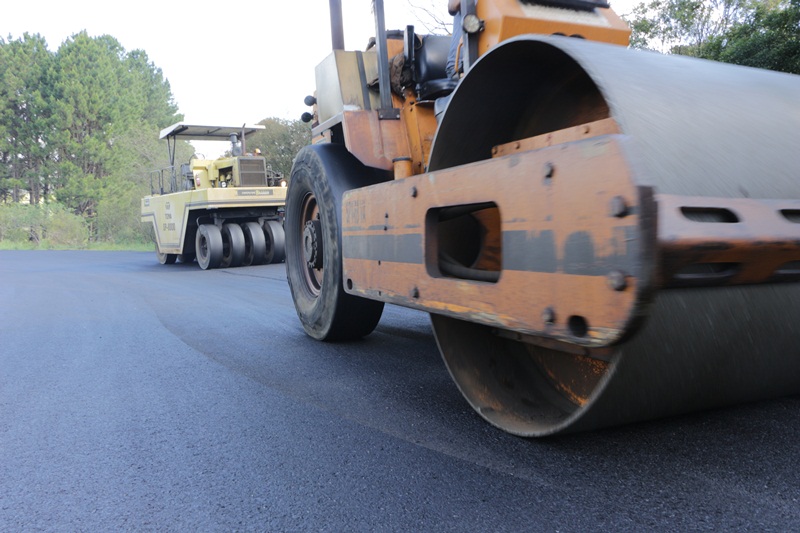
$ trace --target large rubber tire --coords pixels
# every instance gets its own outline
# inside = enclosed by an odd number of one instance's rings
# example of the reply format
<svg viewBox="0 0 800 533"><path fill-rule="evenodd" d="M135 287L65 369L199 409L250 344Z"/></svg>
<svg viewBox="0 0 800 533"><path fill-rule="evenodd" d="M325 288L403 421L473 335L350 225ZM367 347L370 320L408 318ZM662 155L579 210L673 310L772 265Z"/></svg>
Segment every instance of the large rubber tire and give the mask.
<svg viewBox="0 0 800 533"><path fill-rule="evenodd" d="M341 215L342 193L347 190L382 180L359 162L341 145L322 144L304 147L296 157L287 194L285 226L286 240L286 263L287 277L297 313L306 332L315 339L327 341L357 339L371 333L378 324L385 304L347 294L343 286L341 245ZM304 239L307 223L316 224L314 240L316 251L322 256L317 262L318 268L309 265Z"/></svg>
<svg viewBox="0 0 800 533"><path fill-rule="evenodd" d="M238 224L232 223L224 223L221 232L223 243L223 255L220 268L234 268L242 265L245 255L245 238L242 229Z"/></svg>
<svg viewBox="0 0 800 533"><path fill-rule="evenodd" d="M223 243L220 229L216 226L212 224L203 224L198 227L195 250L198 263L203 270L218 268L222 260L223 250Z"/></svg>
<svg viewBox="0 0 800 533"><path fill-rule="evenodd" d="M278 221L267 221L264 226L264 232L266 240L266 262L270 264L283 262L285 258L285 234L283 226Z"/></svg>
<svg viewBox="0 0 800 533"><path fill-rule="evenodd" d="M245 242L245 253L242 266L260 265L266 262L266 241L263 230L259 224L255 222L248 222L241 225Z"/></svg>
<svg viewBox="0 0 800 533"><path fill-rule="evenodd" d="M177 254L163 253L159 252L157 244L156 246L156 252L157 258L160 264L164 265L165 264L174 264L177 258Z"/></svg>

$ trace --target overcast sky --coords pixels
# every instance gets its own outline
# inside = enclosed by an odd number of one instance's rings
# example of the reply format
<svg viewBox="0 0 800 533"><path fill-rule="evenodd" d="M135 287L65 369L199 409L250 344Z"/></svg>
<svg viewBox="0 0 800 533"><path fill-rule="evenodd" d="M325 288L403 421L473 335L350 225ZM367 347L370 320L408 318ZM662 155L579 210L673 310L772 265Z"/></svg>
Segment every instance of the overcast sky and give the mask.
<svg viewBox="0 0 800 533"><path fill-rule="evenodd" d="M187 123L234 125L253 123L269 117L296 119L306 110L302 98L314 92L314 67L329 53L331 46L328 0L246 0L232 1L138 0L127 2L75 0L39 0L34 2L6 1L0 14L0 37L18 39L24 32L41 34L54 52L65 39L85 29L91 37L107 34L116 38L127 51L142 49L169 81L175 101ZM343 0L346 49L363 49L374 32L370 0ZM420 25L408 0L384 0L388 29L402 28L407 24ZM615 0L616 12L623 13L632 0ZM410 0L414 5L433 5L433 0Z"/></svg>
<svg viewBox="0 0 800 533"><path fill-rule="evenodd" d="M0 37L18 39L24 32L41 34L55 51L63 41L84 29L92 36L107 34L116 38L126 50L143 49L168 80L177 103L187 122L233 124L256 122L268 117L295 119L304 111L303 98L314 91L314 68L328 53L331 47L328 0L250 0L228 1L139 0L130 2L66 1L39 0L35 2L5 2L0 17ZM343 0L346 48L363 49L373 32L370 0ZM387 18L397 26L416 22L408 11L407 0L388 0L386 4Z"/></svg>

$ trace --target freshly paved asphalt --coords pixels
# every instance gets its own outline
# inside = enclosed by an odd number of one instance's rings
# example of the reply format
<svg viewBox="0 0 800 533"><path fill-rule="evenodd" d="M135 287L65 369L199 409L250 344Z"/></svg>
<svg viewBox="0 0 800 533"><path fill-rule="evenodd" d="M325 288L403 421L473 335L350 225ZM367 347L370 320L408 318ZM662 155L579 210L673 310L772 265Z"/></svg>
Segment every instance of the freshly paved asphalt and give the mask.
<svg viewBox="0 0 800 533"><path fill-rule="evenodd" d="M297 319L281 265L206 271L194 265L159 266L153 254L117 252L0 251L0 531L144 531L497 531L800 530L800 398L796 397L572 436L539 440L517 439L491 427L473 413L450 380L441 361L425 314L389 306L376 332L359 343L321 344L305 336Z"/></svg>

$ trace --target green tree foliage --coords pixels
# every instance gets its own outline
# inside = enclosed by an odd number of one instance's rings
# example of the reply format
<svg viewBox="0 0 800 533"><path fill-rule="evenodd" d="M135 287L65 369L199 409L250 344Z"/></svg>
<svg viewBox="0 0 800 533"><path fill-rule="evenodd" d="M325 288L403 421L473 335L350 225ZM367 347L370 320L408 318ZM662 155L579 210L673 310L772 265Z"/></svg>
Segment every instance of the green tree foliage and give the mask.
<svg viewBox="0 0 800 533"><path fill-rule="evenodd" d="M110 36L91 37L83 31L71 37L53 54L39 35L25 35L18 40L0 41L0 203L59 203L87 222L92 239L116 240L140 237L138 213L134 221L131 205L137 207L140 197L149 192L148 171L163 165L165 149L157 141L159 129L180 120L169 86L161 71L151 63L143 50L126 52L117 40Z"/></svg>
<svg viewBox="0 0 800 533"><path fill-rule="evenodd" d="M178 108L174 102L169 83L164 79L162 71L149 61L147 54L141 50L135 50L128 53L124 60L124 65L126 72L126 97L132 105L127 115L137 121L142 121L148 124L164 127L175 122L178 117Z"/></svg>
<svg viewBox="0 0 800 533"><path fill-rule="evenodd" d="M26 242L33 246L47 245L57 247L81 248L86 246L89 235L86 220L57 203L37 205L13 203L0 204L0 241L5 240L17 242Z"/></svg>
<svg viewBox="0 0 800 533"><path fill-rule="evenodd" d="M104 180L114 171L112 163L119 139L131 128L143 122L152 126L154 130L174 119L176 110L171 101L169 88L161 78L161 73L148 62L146 53L139 51L126 55L117 40L109 36L90 38L83 32L74 36L60 47L56 59L57 66L56 103L60 127L58 159L62 187L57 192L57 198L77 212L91 218L95 217L97 204L102 196Z"/></svg>
<svg viewBox="0 0 800 533"><path fill-rule="evenodd" d="M708 39L721 34L745 16L749 0L652 0L637 5L633 10L629 21L632 31L631 46L635 48L645 48L665 52L684 54L695 47L703 45Z"/></svg>
<svg viewBox="0 0 800 533"><path fill-rule="evenodd" d="M767 4L758 4L743 22L735 25L722 35L712 38L700 51L700 57L731 63L791 73L800 74L800 0L792 0L780 9L769 9Z"/></svg>
<svg viewBox="0 0 800 533"><path fill-rule="evenodd" d="M267 162L273 169L288 178L295 156L303 146L310 144L311 140L311 130L309 125L298 120L286 120L275 118L267 118L258 123L266 128L247 137L247 149L251 152L257 148L260 149Z"/></svg>
<svg viewBox="0 0 800 533"><path fill-rule="evenodd" d="M150 175L155 169L168 167L168 155L165 143L158 139L157 133L147 124L130 127L124 134L120 135L115 144L116 148L111 163L113 170L105 180L102 194L97 206L96 229L98 240L111 243L121 243L146 241L151 238L140 222L140 201L142 197L151 193L150 182ZM194 149L187 143L177 143L176 163L189 160Z"/></svg>
<svg viewBox="0 0 800 533"><path fill-rule="evenodd" d="M121 89L119 83L122 71L122 48L116 40L106 36L99 39L93 39L83 32L74 36L60 47L56 56L55 106L60 124L57 157L61 182L56 194L57 200L91 219L101 192L102 180L108 173L107 163L111 156L111 141L115 133L123 127L123 110L127 103L121 100Z"/></svg>
<svg viewBox="0 0 800 533"><path fill-rule="evenodd" d="M641 3L635 7L629 21L632 30L631 45L636 48L647 48L663 52L695 56L702 58L793 73L800 73L800 0L653 0Z"/></svg>
<svg viewBox="0 0 800 533"><path fill-rule="evenodd" d="M0 196L2 200L18 202L22 200L24 190L28 193L31 202L38 203L50 191L52 184L48 178L49 148L54 129L51 103L52 99L50 79L53 61L42 36L25 34L23 39L0 45Z"/></svg>

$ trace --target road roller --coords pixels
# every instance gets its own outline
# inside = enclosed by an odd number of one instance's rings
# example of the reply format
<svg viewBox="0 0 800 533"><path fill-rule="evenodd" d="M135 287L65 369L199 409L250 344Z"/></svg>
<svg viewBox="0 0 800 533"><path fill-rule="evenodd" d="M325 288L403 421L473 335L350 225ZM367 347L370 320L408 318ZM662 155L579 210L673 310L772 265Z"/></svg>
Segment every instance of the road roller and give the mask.
<svg viewBox="0 0 800 533"><path fill-rule="evenodd" d="M416 34L412 25L398 31L385 30L382 1L375 0L376 40L367 51L343 50L340 3L330 0L333 52L316 67L316 93L306 98L314 141L297 154L288 188L285 221L287 275L297 313L307 334L321 341L353 340L368 335L377 325L386 302L430 313L434 336L449 373L468 402L489 423L518 436L535 437L587 430L800 393L800 76L628 49L629 29L603 0L461 0L463 36L456 49L461 72L453 78L444 74L450 37Z"/></svg>
<svg viewBox="0 0 800 533"><path fill-rule="evenodd" d="M250 153L246 151L246 136L266 127L262 125L224 126L191 124L180 122L161 130L160 137L168 142L169 166L150 172L150 194L141 199L141 221L144 227L152 230L157 260L162 264L189 263L196 261L203 270L257 265L284 261L284 233L282 224L287 183L280 174L272 170L260 152ZM215 159L206 159L203 155L195 154L178 168L175 164L176 149L178 140L230 142L228 153Z"/></svg>

